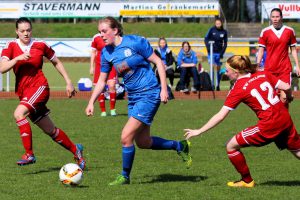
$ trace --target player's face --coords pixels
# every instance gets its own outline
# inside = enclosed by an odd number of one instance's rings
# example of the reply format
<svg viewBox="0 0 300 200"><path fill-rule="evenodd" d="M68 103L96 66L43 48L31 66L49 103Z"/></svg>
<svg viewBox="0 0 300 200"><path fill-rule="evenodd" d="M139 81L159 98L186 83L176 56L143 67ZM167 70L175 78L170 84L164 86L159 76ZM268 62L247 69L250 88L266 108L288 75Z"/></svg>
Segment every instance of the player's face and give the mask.
<svg viewBox="0 0 300 200"><path fill-rule="evenodd" d="M222 22L218 20L216 20L215 23L216 28L219 29L221 28L222 24Z"/></svg>
<svg viewBox="0 0 300 200"><path fill-rule="evenodd" d="M99 30L100 35L104 41L105 44L108 45L114 45L115 39L118 32L118 30L117 29L113 29L109 26L110 25L104 22L103 22L101 23L100 23L98 27L98 32Z"/></svg>
<svg viewBox="0 0 300 200"><path fill-rule="evenodd" d="M279 28L281 26L282 22L282 17L281 17L279 12L277 11L273 11L271 14L271 21L273 25L275 28Z"/></svg>
<svg viewBox="0 0 300 200"><path fill-rule="evenodd" d="M160 40L159 43L160 48L164 48L166 45L166 41L164 40Z"/></svg>
<svg viewBox="0 0 300 200"><path fill-rule="evenodd" d="M29 44L32 36L32 28L30 24L25 22L23 23L18 24L18 28L16 29L16 33L18 36L21 42L22 43L26 45Z"/></svg>
<svg viewBox="0 0 300 200"><path fill-rule="evenodd" d="M231 80L236 80L238 77L238 72L233 69L226 63L226 74L229 78Z"/></svg>

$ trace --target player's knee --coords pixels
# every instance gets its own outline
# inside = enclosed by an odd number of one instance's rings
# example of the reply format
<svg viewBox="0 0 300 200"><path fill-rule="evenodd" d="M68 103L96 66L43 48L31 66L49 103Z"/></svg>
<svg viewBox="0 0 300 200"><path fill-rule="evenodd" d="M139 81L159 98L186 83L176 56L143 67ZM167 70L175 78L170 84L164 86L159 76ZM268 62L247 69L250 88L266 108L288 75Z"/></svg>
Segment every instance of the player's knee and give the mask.
<svg viewBox="0 0 300 200"><path fill-rule="evenodd" d="M15 110L14 115L15 120L18 121L25 118L26 117L23 113L18 111L19 110Z"/></svg>
<svg viewBox="0 0 300 200"><path fill-rule="evenodd" d="M296 151L291 151L291 152L296 158L300 160L300 150Z"/></svg>
<svg viewBox="0 0 300 200"><path fill-rule="evenodd" d="M149 149L151 146L151 141L141 140L143 141L139 140L136 140L136 145L141 149Z"/></svg>
<svg viewBox="0 0 300 200"><path fill-rule="evenodd" d="M129 134L123 131L122 134L121 138L121 142L122 146L127 146L132 144L133 142L131 138L130 136L129 138Z"/></svg>

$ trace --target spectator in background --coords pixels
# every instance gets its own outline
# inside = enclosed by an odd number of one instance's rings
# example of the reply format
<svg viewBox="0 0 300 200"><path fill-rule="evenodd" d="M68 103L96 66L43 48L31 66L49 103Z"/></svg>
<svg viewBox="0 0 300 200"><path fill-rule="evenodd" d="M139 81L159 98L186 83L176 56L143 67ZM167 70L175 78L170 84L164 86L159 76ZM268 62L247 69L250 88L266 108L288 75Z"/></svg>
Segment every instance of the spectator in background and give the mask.
<svg viewBox="0 0 300 200"><path fill-rule="evenodd" d="M209 41L213 41L214 42L213 47L213 52L212 59L214 68L216 68L217 72L217 81L216 90L219 91L220 89L220 83L222 74L220 72L221 67L222 63L221 64L220 59L222 59L227 47L227 40L228 40L227 36L227 32L223 27L223 23L221 19L216 17L215 22L215 26L211 27L207 33L205 37L205 43L208 54L208 61L209 63L211 59L210 50L210 46Z"/></svg>
<svg viewBox="0 0 300 200"><path fill-rule="evenodd" d="M262 60L265 49L268 55L267 56L265 62L264 70L271 73L282 81L286 83L291 84L291 79L292 67L289 56L289 49L291 49L292 56L295 62L295 71L298 76L300 75L300 71L296 47L297 43L295 34L294 30L290 27L283 25L283 20L282 12L279 8L275 8L271 10L270 18L272 25L263 29L260 35L258 45L259 43L259 49L257 59L257 63L260 64ZM282 90L280 93L280 98L282 101L287 103L285 94Z"/></svg>
<svg viewBox="0 0 300 200"><path fill-rule="evenodd" d="M182 47L178 55L177 60L177 64L179 68L180 66L180 75L179 88L181 92L187 92L189 91L187 87L187 86L189 79L189 74L192 74L193 80L193 86L191 89L192 92L199 90L199 78L197 69L197 65L198 61L196 53L192 50L190 45L188 41L185 41L182 43Z"/></svg>
<svg viewBox="0 0 300 200"><path fill-rule="evenodd" d="M91 45L92 51L91 50L90 65L90 74L95 76L94 77L93 84L96 85L100 75L101 64L100 66L101 60L101 52L105 45L103 40L100 36L100 33L97 33L93 38ZM113 67L110 73L109 73L107 82L109 95L110 105L110 112L111 116L115 116L117 115L115 107L116 101L116 88L115 90L117 78L117 73L116 71ZM98 100L100 109L101 111L101 117L105 117L107 116L105 104L105 99L104 90L99 96L97 100Z"/></svg>
<svg viewBox="0 0 300 200"><path fill-rule="evenodd" d="M166 75L169 79L170 85L168 86L173 87L174 81L174 67L173 69L174 58L172 52L168 47L166 39L163 37L158 39L158 46L154 51L155 54L162 60L166 71ZM160 82L160 80L156 65L154 67L155 73L159 82Z"/></svg>

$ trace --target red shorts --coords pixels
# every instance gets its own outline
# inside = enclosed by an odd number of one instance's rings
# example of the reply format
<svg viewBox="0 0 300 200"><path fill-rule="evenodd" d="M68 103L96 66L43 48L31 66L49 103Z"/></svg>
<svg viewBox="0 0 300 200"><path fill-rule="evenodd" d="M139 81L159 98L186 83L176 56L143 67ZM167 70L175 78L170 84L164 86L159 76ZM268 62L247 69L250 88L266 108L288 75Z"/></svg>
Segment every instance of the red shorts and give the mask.
<svg viewBox="0 0 300 200"><path fill-rule="evenodd" d="M253 126L245 129L239 133L235 136L237 141L239 145L243 147L252 146L256 146L258 147L266 145L272 142L276 142L275 143L280 150L285 149L287 148L288 150L293 151L300 150L300 137L297 132L294 125L292 123L292 125L285 129L280 131L281 132L275 136L277 137L271 138L267 138L263 136L264 132L260 130L258 126Z"/></svg>
<svg viewBox="0 0 300 200"><path fill-rule="evenodd" d="M93 81L94 85L96 85L98 81L100 75L100 71L101 69L99 65L95 67L94 75L94 79ZM117 79L117 73L114 67L112 67L112 69L108 75L108 77L107 81L113 80L116 81Z"/></svg>
<svg viewBox="0 0 300 200"><path fill-rule="evenodd" d="M20 105L23 105L27 107L29 111L30 112L29 117L33 123L37 122L45 116L47 116L50 112L50 111L46 106L47 100L48 102L50 92L49 91L49 87L47 86L36 86L38 87L34 87L24 88L22 96L19 96L20 101Z"/></svg>

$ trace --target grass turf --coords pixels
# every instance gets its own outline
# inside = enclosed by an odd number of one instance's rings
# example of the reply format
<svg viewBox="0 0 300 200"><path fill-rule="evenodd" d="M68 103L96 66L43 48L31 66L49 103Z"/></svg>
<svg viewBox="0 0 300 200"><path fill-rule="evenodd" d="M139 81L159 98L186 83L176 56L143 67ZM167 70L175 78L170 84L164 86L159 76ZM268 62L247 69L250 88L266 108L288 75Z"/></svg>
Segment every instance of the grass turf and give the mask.
<svg viewBox="0 0 300 200"><path fill-rule="evenodd" d="M256 123L256 117L249 109L242 105L236 111L232 112L225 121L206 135L192 139L193 167L187 170L175 151L157 151L137 149L131 179L132 185L117 187L109 187L107 184L114 179L121 169L121 155L120 132L127 119L126 100L117 101L118 116L102 118L96 104L96 112L94 117L89 118L83 115L87 100L50 100L48 107L52 110L51 117L56 125L66 131L69 136L73 141L82 143L85 147L85 154L88 169L85 173L85 179L79 187L65 187L57 180L60 167L69 162L73 162L71 154L55 143L35 126L32 126L34 150L37 157L37 163L33 165L20 167L15 164L16 160L20 158L23 150L17 129L12 114L18 102L17 100L0 100L1 104L0 112L2 140L0 140L0 146L2 157L0 176L0 199L142 199L280 199L296 199L300 197L299 188L300 184L299 175L299 162L287 151L279 152L273 144L260 148L248 148L243 150L257 187L250 189L233 189L226 186L227 181L236 180L240 178L227 158L225 151L225 143L236 133L246 127ZM195 100L185 101L174 100L165 105L161 105L151 129L152 134L166 138L179 140L183 139L183 128L197 128L208 120L222 105L223 101L199 101ZM296 125L300 123L298 116L300 101L296 100L291 105L291 114Z"/></svg>

